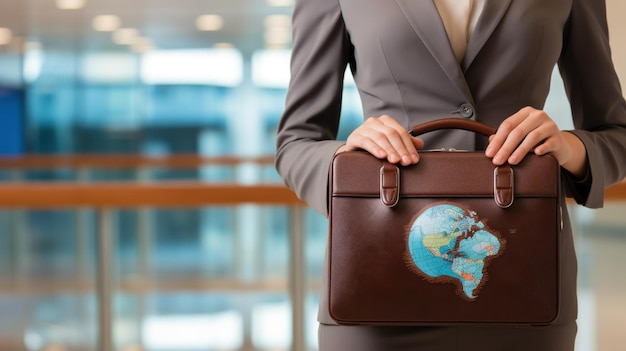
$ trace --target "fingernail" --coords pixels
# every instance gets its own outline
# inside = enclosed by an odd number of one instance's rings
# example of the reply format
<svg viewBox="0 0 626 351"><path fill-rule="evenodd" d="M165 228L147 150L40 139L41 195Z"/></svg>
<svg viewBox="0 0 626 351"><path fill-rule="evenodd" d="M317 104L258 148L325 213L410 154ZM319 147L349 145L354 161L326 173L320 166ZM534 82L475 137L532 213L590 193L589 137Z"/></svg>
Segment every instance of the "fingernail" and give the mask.
<svg viewBox="0 0 626 351"><path fill-rule="evenodd" d="M485 153L487 157L491 157L492 156L492 152L493 148L494 147L488 146L485 152Z"/></svg>

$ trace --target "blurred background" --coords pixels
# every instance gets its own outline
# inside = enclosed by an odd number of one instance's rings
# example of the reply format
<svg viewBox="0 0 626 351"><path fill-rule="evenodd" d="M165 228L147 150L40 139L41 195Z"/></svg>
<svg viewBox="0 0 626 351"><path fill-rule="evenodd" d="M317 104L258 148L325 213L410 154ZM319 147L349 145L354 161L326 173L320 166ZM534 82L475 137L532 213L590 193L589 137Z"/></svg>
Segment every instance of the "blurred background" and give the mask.
<svg viewBox="0 0 626 351"><path fill-rule="evenodd" d="M21 351L118 350L122 351L263 350L317 350L316 310L326 239L326 219L301 205L279 188L281 182L272 165L276 127L282 111L289 74L291 0L1 0L0 5L0 193L15 194L0 200L0 350ZM626 276L620 270L626 266L626 198L613 196L602 210L593 211L570 205L577 238L580 276L580 327L577 351L620 351L626 343ZM149 206L100 203L81 186L131 185L111 193L117 198L141 196L132 185L155 184L155 195L171 184L184 184L189 191L208 195L193 204L167 196ZM626 25L622 19L626 6L621 0L607 0L614 59L622 81L626 83ZM340 134L343 138L363 119L354 83L347 76ZM546 110L565 128L571 128L569 107L557 71ZM235 185L242 194L257 193L266 185L275 185L264 200L229 202L219 198L223 184ZM64 185L49 193L33 185Z"/></svg>

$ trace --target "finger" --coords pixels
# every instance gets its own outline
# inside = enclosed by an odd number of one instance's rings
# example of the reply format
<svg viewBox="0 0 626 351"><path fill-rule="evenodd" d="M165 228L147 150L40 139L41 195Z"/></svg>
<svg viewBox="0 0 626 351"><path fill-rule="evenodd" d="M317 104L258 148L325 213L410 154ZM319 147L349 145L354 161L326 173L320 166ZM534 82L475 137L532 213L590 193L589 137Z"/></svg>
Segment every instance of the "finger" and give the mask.
<svg viewBox="0 0 626 351"><path fill-rule="evenodd" d="M425 145L424 140L418 137L411 137L411 141L413 144L416 150L420 150L424 148Z"/></svg>
<svg viewBox="0 0 626 351"><path fill-rule="evenodd" d="M382 159L388 157L388 154L385 150L383 146L381 146L379 142L374 139L378 138L376 136L372 137L370 132L365 128L361 128L354 131L350 134L346 142L346 150L357 150L361 149L366 151L378 158Z"/></svg>
<svg viewBox="0 0 626 351"><path fill-rule="evenodd" d="M401 159L401 164L406 165L412 164L417 162L419 158L416 145L414 143L413 137L411 137L406 128L405 128L392 118L386 115L382 115L380 121L387 127L391 129L385 131L388 139L396 152Z"/></svg>
<svg viewBox="0 0 626 351"><path fill-rule="evenodd" d="M540 125L540 126L527 133L527 134L521 142L508 158L508 163L515 165L520 163L527 154L531 152L539 145L543 144L550 136L550 127L546 125Z"/></svg>
<svg viewBox="0 0 626 351"><path fill-rule="evenodd" d="M391 117L386 114L377 118L370 117L349 136L346 145L346 150L364 149L380 159L386 158L391 163L399 163L406 165L418 162L419 157L416 149L424 147L421 139L411 137L407 130Z"/></svg>
<svg viewBox="0 0 626 351"><path fill-rule="evenodd" d="M415 138L409 135L408 131L404 130L398 131L397 137L395 134L390 137L390 141L401 158L401 164L406 165L417 163L419 159L419 156L417 150L423 147L423 142L420 138Z"/></svg>
<svg viewBox="0 0 626 351"><path fill-rule="evenodd" d="M493 154L493 164L500 165L506 162L513 164L517 164L535 147L549 137L555 128L558 132L558 128L545 112L531 107L527 107L522 109L516 114L503 122L503 131L508 132L506 138L497 151L490 150Z"/></svg>
<svg viewBox="0 0 626 351"><path fill-rule="evenodd" d="M532 150L533 153L539 156L541 156L549 153L558 154L558 143L555 137L550 137L544 141L539 145Z"/></svg>
<svg viewBox="0 0 626 351"><path fill-rule="evenodd" d="M417 151L407 132L403 130L398 131L394 128L390 128L385 130L384 134L387 138L387 140L392 149L386 151L389 153L388 160L393 163L399 162L403 165L408 165L417 162Z"/></svg>
<svg viewBox="0 0 626 351"><path fill-rule="evenodd" d="M402 153L407 154L406 150L403 151L404 146L399 135L394 129L381 124L370 124L370 127L362 128L356 133L355 132L352 142L360 147L381 158L386 158L391 163L397 163L402 161Z"/></svg>
<svg viewBox="0 0 626 351"><path fill-rule="evenodd" d="M542 142L534 148L533 152L537 155L541 156L550 153L558 159L561 165L562 163L562 157L568 157L568 155L563 153L568 150L562 146L567 145L567 142L564 136L568 135L561 132L558 126L554 126L551 131L548 137Z"/></svg>
<svg viewBox="0 0 626 351"><path fill-rule="evenodd" d="M520 125L513 130L508 136L507 139L493 159L493 163L497 165L503 164L504 162L508 162L512 164L518 164L531 149L535 147L542 139L539 132L531 126Z"/></svg>
<svg viewBox="0 0 626 351"><path fill-rule="evenodd" d="M505 119L498 127L495 134L490 137L488 146L485 152L487 157L494 158L498 153L507 140L511 131L515 129L528 114L528 112L523 109Z"/></svg>
<svg viewBox="0 0 626 351"><path fill-rule="evenodd" d="M406 132L403 137L404 142L405 140L405 145L407 145L407 149L409 152L410 161L409 164L413 164L419 162L419 157L418 150L423 148L424 144L422 139L414 137L410 135Z"/></svg>
<svg viewBox="0 0 626 351"><path fill-rule="evenodd" d="M559 146L557 138L553 137L550 137L544 141L533 149L532 152L539 156L544 155L550 153L558 153L559 148L557 147Z"/></svg>
<svg viewBox="0 0 626 351"><path fill-rule="evenodd" d="M528 118L523 121L520 127L526 128L527 132L520 144L510 156L508 162L512 164L517 164L522 161L525 156L531 152L536 152L536 148L541 146L550 140L552 141L545 147L543 147L539 150L549 150L546 152L552 152L557 144L554 144L555 138L560 136L560 129L556 123L543 111L533 109Z"/></svg>

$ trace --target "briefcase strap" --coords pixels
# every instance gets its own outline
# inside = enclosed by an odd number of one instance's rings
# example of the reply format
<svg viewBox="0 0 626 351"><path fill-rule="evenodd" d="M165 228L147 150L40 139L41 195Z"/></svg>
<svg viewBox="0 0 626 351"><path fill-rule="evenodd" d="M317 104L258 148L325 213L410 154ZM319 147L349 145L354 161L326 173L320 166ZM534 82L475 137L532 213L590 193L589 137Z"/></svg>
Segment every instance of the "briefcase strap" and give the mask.
<svg viewBox="0 0 626 351"><path fill-rule="evenodd" d="M442 119L438 119L420 124L413 127L408 133L412 136L416 136L433 131L443 129L461 129L471 131L486 136L495 135L496 129L487 125L476 121L458 118L444 118Z"/></svg>
<svg viewBox="0 0 626 351"><path fill-rule="evenodd" d="M380 169L380 198L383 204L388 207L394 207L398 203L400 196L400 169L395 165L385 162Z"/></svg>
<svg viewBox="0 0 626 351"><path fill-rule="evenodd" d="M502 208L506 208L510 207L513 203L514 199L514 175L513 168L508 163L501 166L495 167L494 172L494 199L497 205Z"/></svg>

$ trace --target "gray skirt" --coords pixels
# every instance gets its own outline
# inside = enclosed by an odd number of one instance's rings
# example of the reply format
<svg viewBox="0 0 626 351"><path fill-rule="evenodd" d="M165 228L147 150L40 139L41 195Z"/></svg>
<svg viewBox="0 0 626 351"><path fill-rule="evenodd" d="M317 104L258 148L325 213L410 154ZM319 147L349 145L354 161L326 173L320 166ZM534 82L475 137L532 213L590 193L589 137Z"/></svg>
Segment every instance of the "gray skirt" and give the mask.
<svg viewBox="0 0 626 351"><path fill-rule="evenodd" d="M319 342L319 351L462 351L574 351L577 328L576 323L565 324L559 324L547 327L520 328L516 327L386 327L348 326L320 324L318 332Z"/></svg>

